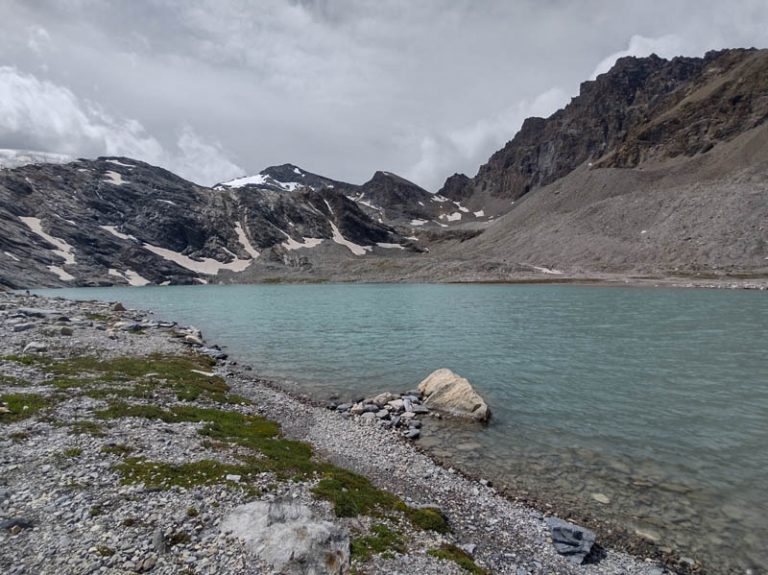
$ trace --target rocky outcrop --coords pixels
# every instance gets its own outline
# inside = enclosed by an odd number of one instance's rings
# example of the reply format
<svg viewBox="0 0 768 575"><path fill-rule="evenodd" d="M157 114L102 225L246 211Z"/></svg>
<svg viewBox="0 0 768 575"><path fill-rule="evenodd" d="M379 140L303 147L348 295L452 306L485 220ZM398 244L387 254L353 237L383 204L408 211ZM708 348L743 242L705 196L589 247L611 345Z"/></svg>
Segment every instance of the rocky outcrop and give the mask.
<svg viewBox="0 0 768 575"><path fill-rule="evenodd" d="M482 422L488 421L491 415L490 409L483 398L476 392L467 379L463 378L448 369L444 368L435 371L420 383L418 389L426 398L424 403L426 407L458 417L467 418Z"/></svg>
<svg viewBox="0 0 768 575"><path fill-rule="evenodd" d="M309 507L297 503L276 501L268 502L255 501L236 508L221 523L221 532L229 532L243 540L249 551L281 573L288 575L341 575L348 572L350 556L350 538L346 531L330 522L318 519Z"/></svg>

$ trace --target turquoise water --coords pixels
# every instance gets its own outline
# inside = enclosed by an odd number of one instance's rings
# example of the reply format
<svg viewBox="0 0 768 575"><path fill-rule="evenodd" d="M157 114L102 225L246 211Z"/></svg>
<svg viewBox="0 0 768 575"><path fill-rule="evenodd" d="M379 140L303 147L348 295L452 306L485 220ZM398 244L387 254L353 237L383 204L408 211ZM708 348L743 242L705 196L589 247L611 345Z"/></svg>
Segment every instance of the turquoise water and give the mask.
<svg viewBox="0 0 768 575"><path fill-rule="evenodd" d="M252 366L259 375L290 382L320 399L336 393L345 399L375 391L411 389L432 370L445 366L468 378L492 407L494 417L489 427L462 429L445 442L446 433L427 433L423 444L441 456L493 478L519 492L555 499L580 511L613 520L659 540L661 544L713 566L712 572L742 573L768 565L768 501L768 297L764 292L516 285L264 285L81 289L46 291L65 297L117 300L202 329L206 338L225 346L233 357ZM609 498L609 504L597 502L595 493Z"/></svg>

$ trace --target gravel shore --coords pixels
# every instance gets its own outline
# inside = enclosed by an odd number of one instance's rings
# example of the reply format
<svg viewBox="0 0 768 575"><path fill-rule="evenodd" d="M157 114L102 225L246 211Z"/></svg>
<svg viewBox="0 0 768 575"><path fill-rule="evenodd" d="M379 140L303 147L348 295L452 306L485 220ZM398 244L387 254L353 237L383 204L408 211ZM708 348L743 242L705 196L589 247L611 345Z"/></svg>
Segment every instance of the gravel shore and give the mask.
<svg viewBox="0 0 768 575"><path fill-rule="evenodd" d="M475 481L434 462L395 432L302 401L251 375L248 369L222 358L195 372L203 379L193 390L170 385L172 374L145 373L120 358L181 358L207 350L196 330L154 321L149 313L121 310L110 304L61 300L1 293L0 304L0 572L12 574L125 573L277 573L248 544L220 527L230 513L247 502L293 502L309 508L318 518L341 529L353 540L352 572L360 574L456 574L472 572L434 551L457 547L466 551L475 573L524 574L660 575L666 570L656 562L605 549L594 563L577 566L556 552L543 514L505 499L487 482ZM279 424L284 438L312 445L314 464L349 470L369 479L377 489L395 495L399 502L391 513L340 514L330 498L319 496L320 475L313 471L286 477L279 467L241 475L216 471L233 468L252 456L245 441L227 443L202 420L176 415L195 409L215 411L244 418L261 417ZM447 521L448 529L423 528L405 519L413 509L438 508ZM395 534L396 544L361 552L376 530L386 528ZM218 462L204 480L178 474L187 463ZM149 461L157 474L176 472L166 484L135 480L134 473L144 472ZM161 414L137 416L129 407L160 408ZM97 358L110 364L91 363L80 358Z"/></svg>

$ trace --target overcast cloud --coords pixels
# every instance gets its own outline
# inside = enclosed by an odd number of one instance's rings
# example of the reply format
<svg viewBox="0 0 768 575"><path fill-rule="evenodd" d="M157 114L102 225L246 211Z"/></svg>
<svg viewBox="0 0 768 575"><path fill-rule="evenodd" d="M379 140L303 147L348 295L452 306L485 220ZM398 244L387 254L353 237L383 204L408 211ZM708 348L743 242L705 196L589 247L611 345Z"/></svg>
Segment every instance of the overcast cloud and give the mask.
<svg viewBox="0 0 768 575"><path fill-rule="evenodd" d="M550 114L577 94L580 82L607 70L620 55L698 56L713 48L768 46L768 1L668 0L662 3L608 0L303 0L0 0L0 148L23 148L90 157L105 154L130 156L164 166L199 183L210 184L287 161L328 176L362 184L377 168L397 172L434 192L453 171L474 175L480 164L512 137L526 116Z"/></svg>

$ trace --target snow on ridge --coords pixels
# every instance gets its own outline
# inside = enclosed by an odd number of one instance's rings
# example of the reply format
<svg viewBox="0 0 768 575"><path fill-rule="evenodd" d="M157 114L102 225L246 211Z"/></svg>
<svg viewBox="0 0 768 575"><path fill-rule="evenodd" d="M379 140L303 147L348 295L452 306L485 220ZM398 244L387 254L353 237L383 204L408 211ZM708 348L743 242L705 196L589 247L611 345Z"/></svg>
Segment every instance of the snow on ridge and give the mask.
<svg viewBox="0 0 768 575"><path fill-rule="evenodd" d="M76 259L74 253L74 247L69 244L64 240L50 235L43 231L41 220L35 217L27 217L19 216L20 220L29 227L31 231L56 247L52 250L54 254L64 259L65 264L76 265Z"/></svg>
<svg viewBox="0 0 768 575"><path fill-rule="evenodd" d="M369 246L361 246L350 241L344 238L338 228L334 223L329 221L333 235L333 241L338 244L347 247L354 255L359 256L364 255L373 248Z"/></svg>
<svg viewBox="0 0 768 575"><path fill-rule="evenodd" d="M267 183L267 176L260 174L255 174L257 175L243 177L234 179L230 181L222 183L221 186L232 188L238 188L243 187L247 185L262 185Z"/></svg>
<svg viewBox="0 0 768 575"><path fill-rule="evenodd" d="M118 231L115 226L111 226L101 225L100 228L106 231L116 237L123 240L127 240L138 241L136 237L132 235L124 234Z"/></svg>
<svg viewBox="0 0 768 575"><path fill-rule="evenodd" d="M114 159L107 159L106 162L116 165L128 168L134 168L135 166L136 165L124 163L118 160Z"/></svg>
<svg viewBox="0 0 768 575"><path fill-rule="evenodd" d="M389 243L385 243L379 242L381 243L377 243L377 246L381 248L388 249L398 249L403 250L404 248L403 246L399 244Z"/></svg>

